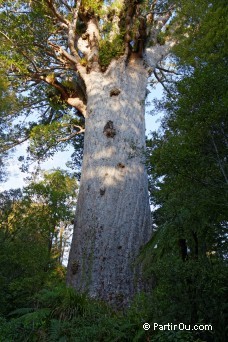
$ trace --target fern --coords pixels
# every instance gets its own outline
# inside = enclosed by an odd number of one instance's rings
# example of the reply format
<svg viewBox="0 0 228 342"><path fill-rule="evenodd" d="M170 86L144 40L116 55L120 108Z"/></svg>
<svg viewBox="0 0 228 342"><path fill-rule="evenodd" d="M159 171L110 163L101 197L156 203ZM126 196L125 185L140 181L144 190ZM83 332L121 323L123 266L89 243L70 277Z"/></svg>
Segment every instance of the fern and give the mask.
<svg viewBox="0 0 228 342"><path fill-rule="evenodd" d="M29 307L31 308L19 308L9 313L9 316L14 316L14 315L18 316L22 316L32 312L36 309Z"/></svg>
<svg viewBox="0 0 228 342"><path fill-rule="evenodd" d="M81 294L77 293L74 289L68 288L67 287L66 291L62 305L62 313L61 318L64 319L70 319L77 315L77 314L81 315L85 315L88 304L87 296L85 294ZM63 316L65 315L66 317Z"/></svg>
<svg viewBox="0 0 228 342"><path fill-rule="evenodd" d="M50 341L57 341L59 338L61 327L61 322L59 320L53 319L52 319L50 323L49 334Z"/></svg>
<svg viewBox="0 0 228 342"><path fill-rule="evenodd" d="M19 316L13 319L14 322L18 327L28 331L32 334L34 330L38 330L45 325L46 322L50 314L50 309L48 308L42 308L38 309L30 308L21 308L14 310L11 314L11 315L15 315ZM16 328L15 331L17 330Z"/></svg>

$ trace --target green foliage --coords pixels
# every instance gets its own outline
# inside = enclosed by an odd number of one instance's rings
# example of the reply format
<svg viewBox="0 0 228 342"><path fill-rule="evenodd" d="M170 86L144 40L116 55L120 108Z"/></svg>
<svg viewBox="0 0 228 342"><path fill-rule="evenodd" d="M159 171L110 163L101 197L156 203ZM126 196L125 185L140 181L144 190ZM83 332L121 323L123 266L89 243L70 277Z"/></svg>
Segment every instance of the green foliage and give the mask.
<svg viewBox="0 0 228 342"><path fill-rule="evenodd" d="M40 57L42 56L42 52L34 45L40 40L46 41L53 27L52 22L49 18L47 8L43 2L35 3L34 1L31 5L31 9L28 1L18 1L14 6L14 11L10 11L10 4L6 1L2 1L1 6L2 7L1 14L1 34L3 43L0 54L4 61L4 65L6 62L10 67L10 64L22 72L28 73L27 68L30 62L30 60L35 54ZM31 22L34 28L36 26L36 30L27 29ZM6 52L11 47L10 60ZM17 10L21 15L16 15ZM18 42L17 46L14 42Z"/></svg>
<svg viewBox="0 0 228 342"><path fill-rule="evenodd" d="M71 222L74 217L74 211L76 191L76 181L64 172L57 170L53 172L44 174L44 179L39 182L32 181L22 192L5 192L0 195L1 205L0 212L1 216L0 233L1 248L0 253L1 268L0 277L0 299L1 305L0 310L0 314L6 314L17 307L31 303L33 295L41 289L45 283L61 282L65 277L65 269L62 265L64 249L67 243Z"/></svg>
<svg viewBox="0 0 228 342"><path fill-rule="evenodd" d="M56 139L59 135L59 131L62 125L58 122L54 122L51 124L47 125L41 124L33 127L31 131L30 136L32 142L31 143L30 149L32 153L35 153L41 156L46 155L48 151L56 145Z"/></svg>
<svg viewBox="0 0 228 342"><path fill-rule="evenodd" d="M0 107L0 125L1 129L4 134L3 138L0 142L0 148L1 154L21 142L30 138L30 132L33 139L37 132L36 144L32 144L30 152L37 158L53 154L56 150L65 148L67 142L61 143L58 138L64 136L64 138L69 135L65 126L58 125L64 114L68 114L67 106L63 104L60 94L55 88L50 89L49 85L41 81L40 77L43 76L59 74L59 68L62 69L61 63L56 63L56 58L48 43L57 33L57 39L63 45L62 37L58 32L55 19L46 1L19 1L13 2L5 1L1 1L0 5L1 9L0 14L0 31L1 41L0 54L1 80L0 89L5 88L4 93L0 91L0 96L2 100ZM69 87L69 96L72 96L73 90L67 79L73 74L69 71L66 72L60 81L65 81L64 87ZM42 129L46 138L51 141L43 146L43 141L40 133ZM63 125L67 124L66 117L63 120ZM50 137L54 131L55 140ZM40 129L36 128L40 124ZM50 123L51 128L47 128ZM62 7L60 11L62 14Z"/></svg>
<svg viewBox="0 0 228 342"><path fill-rule="evenodd" d="M10 84L8 79L1 69L0 74L0 100L1 98L0 107L0 112L1 124L4 119L3 114L7 113L7 111L10 111L10 107L14 107L16 104L16 96L14 92L12 91L10 91L9 86Z"/></svg>
<svg viewBox="0 0 228 342"><path fill-rule="evenodd" d="M179 70L185 71L185 76L169 85L163 99L157 104L157 109L165 112L159 132L154 132L150 144L150 167L152 178L151 191L152 201L156 208L153 213L154 221L154 234L141 256L144 262L145 276L153 289L150 300L152 309L148 315L151 322L198 324L212 324L213 331L191 332L191 336L181 336L182 332L161 332L155 335L153 340L188 341L199 339L206 341L225 341L227 330L226 322L227 304L224 300L227 295L227 176L227 118L225 114L227 106L227 82L226 78L227 62L225 55L224 33L226 29L227 9L224 2L211 1L210 6L207 1L182 2L182 17L186 25L181 28L181 34L186 33L181 43L175 50L180 63ZM216 40L210 35L216 32ZM223 15L222 19L218 20L218 15Z"/></svg>
<svg viewBox="0 0 228 342"><path fill-rule="evenodd" d="M11 315L12 319L8 321L1 319L2 324L0 328L0 336L4 341L6 337L13 340L22 341L26 340L27 335L31 341L75 341L84 342L95 341L99 342L104 341L134 342L153 341L178 341L199 342L203 340L194 338L191 332L185 331L154 331L151 327L151 330L146 332L142 326L146 320L150 319L149 313L153 310L151 300L146 296L142 295L137 297L130 308L125 313L115 312L109 307L103 303L88 298L83 294L78 294L72 289L59 286L60 287L46 288L36 295L34 299L34 308L25 308L14 311Z"/></svg>
<svg viewBox="0 0 228 342"><path fill-rule="evenodd" d="M99 60L101 65L105 67L107 67L110 63L113 58L117 58L121 56L124 52L124 47L123 36L122 34L118 34L111 41L107 38L100 41L99 46L100 46L99 53Z"/></svg>
<svg viewBox="0 0 228 342"><path fill-rule="evenodd" d="M101 9L103 4L103 1L101 0L82 0L82 5L85 9L86 10L92 12L93 12L97 15L101 15L102 13Z"/></svg>
<svg viewBox="0 0 228 342"><path fill-rule="evenodd" d="M4 72L4 65L0 60L0 152L1 150L0 157L0 182L4 180L4 168L7 157L9 153L7 153L7 147L5 143L7 135L10 134L12 127L12 113L20 109L19 101L14 90L10 86L10 82L8 78Z"/></svg>
<svg viewBox="0 0 228 342"><path fill-rule="evenodd" d="M192 334L186 331L162 331L158 333L153 337L153 341L160 342L164 342L168 341L173 342L206 342L199 339L196 340Z"/></svg>
<svg viewBox="0 0 228 342"><path fill-rule="evenodd" d="M157 37L157 40L158 44L163 45L165 44L166 38L165 40L166 36L166 33L160 32Z"/></svg>
<svg viewBox="0 0 228 342"><path fill-rule="evenodd" d="M228 275L226 266L221 261L202 258L198 260L189 260L184 262L178 257L173 255L171 246L171 252L156 260L153 259L153 264L150 258L150 264L146 264L146 272L148 279L152 279L153 289L152 295L150 300L151 306L151 311L148 315L151 322L159 322L159 324L165 324L169 322L176 324L182 323L187 324L211 324L213 328L212 332L205 332L200 334L201 338L211 341L214 336L222 339L225 335L225 313L227 309L226 303L223 303L227 293L226 279ZM156 252L152 250L151 253L153 257Z"/></svg>
<svg viewBox="0 0 228 342"><path fill-rule="evenodd" d="M8 338L17 339L18 342L23 341L29 336L29 340L36 341L42 340L53 341L79 341L83 342L90 341L143 341L145 337L145 333L140 320L138 321L140 314L137 310L137 317L131 308L131 312L125 314L113 312L109 307L102 303L88 299L84 294L77 294L74 290L61 286L50 289L47 288L37 294L34 304L36 308L25 308L16 310L10 314L15 317L8 322L2 319L2 324L0 330L0 336L4 341L6 337Z"/></svg>
<svg viewBox="0 0 228 342"><path fill-rule="evenodd" d="M179 30L178 38L181 42L174 49L183 64L188 63L194 66L198 66L207 60L215 64L219 56L227 57L227 42L225 38L228 34L226 25L228 13L227 2L224 0L219 1L215 0L209 2L205 0L189 1L181 0L180 13L182 24Z"/></svg>
<svg viewBox="0 0 228 342"><path fill-rule="evenodd" d="M109 7L112 11L114 9L120 11L123 9L123 1L121 0L115 0L111 1L107 1L109 2Z"/></svg>
<svg viewBox="0 0 228 342"><path fill-rule="evenodd" d="M46 306L51 308L51 315L56 319L67 321L72 319L78 316L84 316L89 308L88 298L83 294L79 294L75 292L76 291L71 288L58 287L53 290L48 290L44 289L37 297L39 303Z"/></svg>
<svg viewBox="0 0 228 342"><path fill-rule="evenodd" d="M36 159L42 160L50 156L54 155L56 151L64 151L68 143L68 137L76 132L75 126L80 126L80 127L84 125L83 121L82 121L70 113L63 114L61 111L56 111L56 118L52 122L35 124L30 129L30 142L29 151L31 155L30 158L33 159L38 158ZM81 139L75 136L75 140L79 140Z"/></svg>
<svg viewBox="0 0 228 342"><path fill-rule="evenodd" d="M223 205L226 198L226 178L227 171L225 146L227 121L224 115L224 109L227 101L225 72L226 68L226 63L221 62L218 66L210 65L195 71L194 75L178 83L176 97L169 99L165 104L167 115L163 122L164 133L160 136L154 136L152 161L154 178L156 176L155 204L163 204L162 208L157 210L157 214L160 218L159 224L164 224L164 229L169 226L178 227L179 238L188 234L189 246L194 251L194 237L189 235L189 231L195 232L198 236L199 249L204 253L212 248L212 244L215 238L215 231L219 238L219 232L224 232L223 223L226 219L226 206ZM222 242L219 242L220 249L217 253L222 253L224 247ZM166 177L160 182L161 176Z"/></svg>

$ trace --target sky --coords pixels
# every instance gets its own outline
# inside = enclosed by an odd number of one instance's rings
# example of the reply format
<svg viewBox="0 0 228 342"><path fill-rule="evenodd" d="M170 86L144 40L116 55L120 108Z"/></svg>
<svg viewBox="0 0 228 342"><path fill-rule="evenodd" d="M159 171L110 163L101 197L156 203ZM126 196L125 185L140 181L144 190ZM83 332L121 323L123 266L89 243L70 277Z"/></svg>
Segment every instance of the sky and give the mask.
<svg viewBox="0 0 228 342"><path fill-rule="evenodd" d="M24 144L16 148L15 152L9 157L7 165L7 181L3 183L0 183L0 192L6 190L17 188L20 188L27 185L25 179L29 174L20 171L21 162L18 161L18 157L26 154L26 142ZM58 152L52 157L51 157L44 162L40 164L41 170L50 170L56 168L67 169L66 165L65 165L68 160L70 160L70 156L73 152L73 147L71 150L69 147L69 150L64 152ZM161 117L161 113L154 115L146 114L146 135L148 136L151 131L157 130L160 124ZM153 98L161 98L162 94L162 87L159 83L156 88L151 91L147 98L147 102L151 102ZM153 107L146 107L146 111L150 111ZM33 165L31 169L35 167L37 165Z"/></svg>

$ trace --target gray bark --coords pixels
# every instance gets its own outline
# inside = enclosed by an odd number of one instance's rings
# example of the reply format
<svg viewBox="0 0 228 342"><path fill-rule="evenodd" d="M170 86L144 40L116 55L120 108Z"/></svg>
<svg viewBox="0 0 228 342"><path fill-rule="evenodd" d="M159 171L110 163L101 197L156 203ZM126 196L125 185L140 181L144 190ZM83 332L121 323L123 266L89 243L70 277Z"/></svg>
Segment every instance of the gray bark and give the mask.
<svg viewBox="0 0 228 342"><path fill-rule="evenodd" d="M113 62L106 73L92 71L85 79L88 98L84 150L84 155L74 231L68 265L67 284L82 292L86 292L92 297L101 299L119 306L126 306L132 298L134 294L143 289L140 267L135 262L141 248L151 238L151 218L148 194L148 187L145 163L145 130L144 107L147 81L148 74L141 59L131 59L127 65L122 59Z"/></svg>

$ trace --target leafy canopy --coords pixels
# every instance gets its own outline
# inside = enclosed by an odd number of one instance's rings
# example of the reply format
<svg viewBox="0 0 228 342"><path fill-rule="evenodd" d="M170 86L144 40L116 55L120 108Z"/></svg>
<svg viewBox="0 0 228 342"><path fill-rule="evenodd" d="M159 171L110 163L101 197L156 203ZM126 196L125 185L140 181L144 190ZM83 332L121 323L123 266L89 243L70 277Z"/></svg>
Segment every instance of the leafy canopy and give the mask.
<svg viewBox="0 0 228 342"><path fill-rule="evenodd" d="M0 64L4 79L4 87L7 87L7 94L0 93L3 103L0 113L0 126L4 135L0 142L1 153L5 153L15 146L27 140L31 142L29 151L33 157L41 159L51 155L58 150L64 150L69 142L82 147L80 135L84 134L87 98L84 79L91 71L105 72L111 61L123 57L127 60L132 56L139 58L144 58L146 48L164 45L171 40L176 27L186 27L187 23L194 27L197 20L190 5L186 1L168 0L117 0L111 1L75 0L11 1L1 0L0 5L0 33L1 37L0 58ZM190 14L186 17L186 10Z"/></svg>

